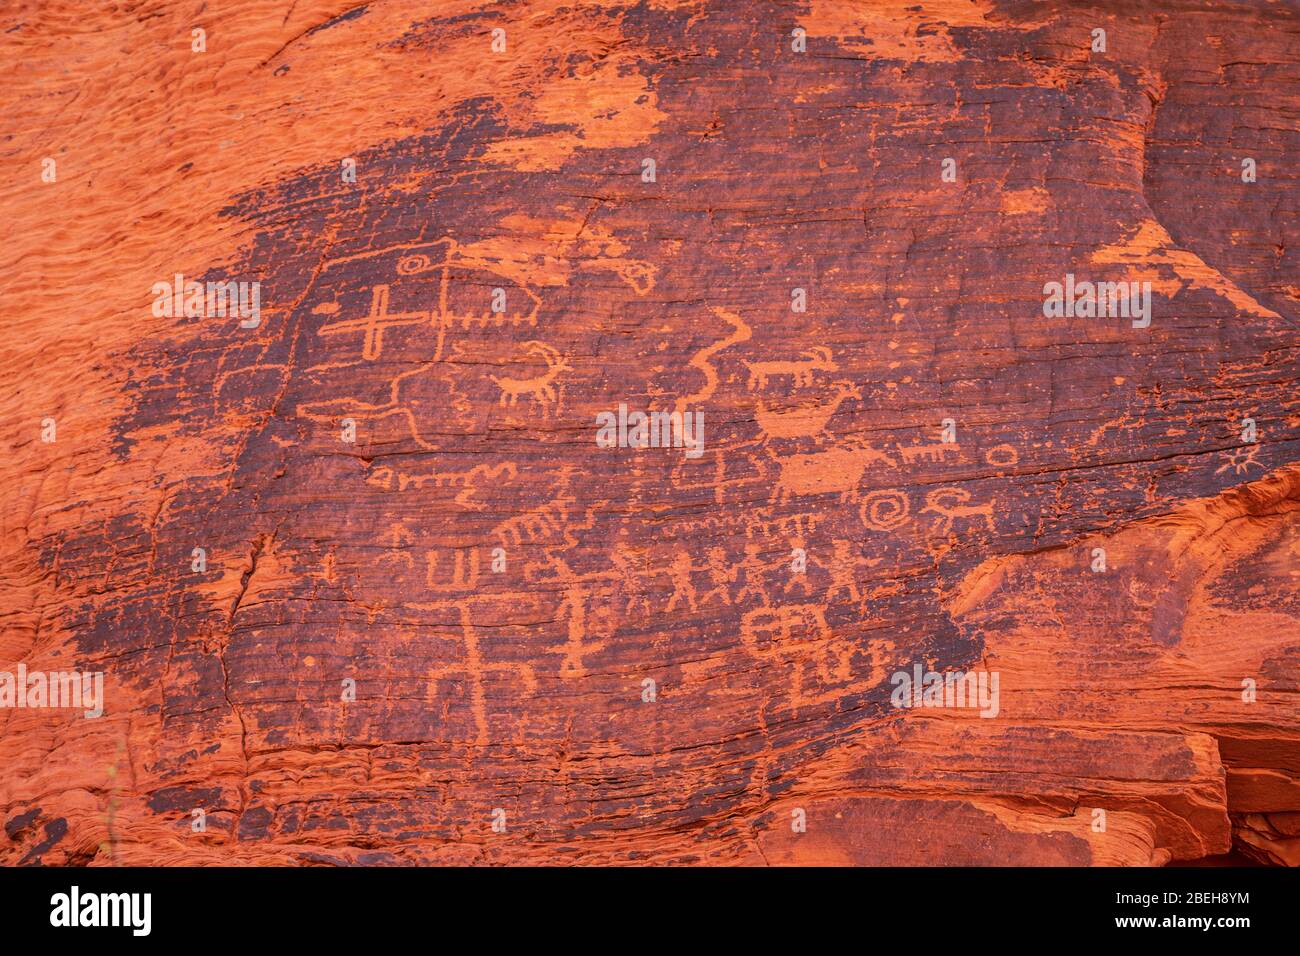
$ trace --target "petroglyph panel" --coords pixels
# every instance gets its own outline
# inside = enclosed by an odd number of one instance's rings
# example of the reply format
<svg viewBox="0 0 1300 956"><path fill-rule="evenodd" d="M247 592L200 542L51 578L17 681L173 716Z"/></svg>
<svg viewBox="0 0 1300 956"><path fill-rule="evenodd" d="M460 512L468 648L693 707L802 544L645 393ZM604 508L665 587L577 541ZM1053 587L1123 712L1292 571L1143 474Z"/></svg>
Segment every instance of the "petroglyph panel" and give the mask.
<svg viewBox="0 0 1300 956"><path fill-rule="evenodd" d="M4 357L5 624L0 669L77 667L109 674L104 718L13 710L0 740L4 862L763 863L1168 862L1239 851L1272 863L1294 858L1297 726L1300 409L1297 336L1297 13L1285 4L1156 3L1092 11L1112 49L1090 57L1077 7L1058 3L723 3L424 5L392 0L311 34L338 13L306 0L292 9L213 11L208 75L157 39L181 14L125 20L117 8L86 10L75 57L15 22L45 23L26 7L0 24L33 69L13 84L15 168L63 148L58 182L5 187L18 246L4 293L12 340ZM151 313L147 290L178 275L260 282L260 318ZM1071 276L1151 284L1152 320L1044 313L1044 284ZM1001 674L999 714L897 706L893 677L914 672ZM906 851L883 836L853 843L850 825L898 829L913 818L958 828L963 846ZM1115 809L1114 833L1079 836L1073 814L1084 798ZM507 806L512 838L491 841L470 825ZM804 841L784 833L793 799L812 809ZM57 818L69 835L44 847L38 825ZM513 37L506 54L492 52L489 21ZM1258 159L1258 181L1241 180L1240 151ZM188 829L195 802L207 808L206 833ZM807 52L791 48L792 16L806 32ZM617 421L610 444L597 441L600 415Z"/></svg>

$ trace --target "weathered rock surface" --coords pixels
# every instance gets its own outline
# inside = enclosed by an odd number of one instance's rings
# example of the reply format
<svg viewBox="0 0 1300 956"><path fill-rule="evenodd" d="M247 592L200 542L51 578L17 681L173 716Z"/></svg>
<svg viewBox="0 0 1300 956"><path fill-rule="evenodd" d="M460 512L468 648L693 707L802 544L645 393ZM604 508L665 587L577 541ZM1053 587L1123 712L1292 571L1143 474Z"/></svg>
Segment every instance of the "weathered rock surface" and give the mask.
<svg viewBox="0 0 1300 956"><path fill-rule="evenodd" d="M0 13L5 102L2 302L0 671L103 671L106 710L0 709L0 859L7 863L597 863L1156 864L1221 856L1300 864L1300 242L1300 12L1293 3L1157 0L1145 4L920 0L599 4L235 0L212 7L146 1L103 5L19 2ZM619 407L705 413L704 451L597 447L595 416ZM151 287L174 276L261 282L261 319L153 316ZM1044 317L1044 283L1078 280L1152 283L1150 327L1119 317ZM999 675L998 710L893 707L894 675L915 667Z"/></svg>

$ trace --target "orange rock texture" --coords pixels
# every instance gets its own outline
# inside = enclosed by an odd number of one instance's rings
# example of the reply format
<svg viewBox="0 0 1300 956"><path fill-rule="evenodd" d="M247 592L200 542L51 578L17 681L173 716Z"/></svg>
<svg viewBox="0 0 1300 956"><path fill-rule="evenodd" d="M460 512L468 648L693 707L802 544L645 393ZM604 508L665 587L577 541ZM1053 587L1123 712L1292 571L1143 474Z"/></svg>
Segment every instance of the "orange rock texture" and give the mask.
<svg viewBox="0 0 1300 956"><path fill-rule="evenodd" d="M898 864L1150 865L1198 860L1300 864L1300 8L1272 0L861 0L646 0L624 3L296 0L15 2L0 11L6 113L0 403L0 625L0 860L7 864ZM58 674L102 675L102 709L51 705Z"/></svg>

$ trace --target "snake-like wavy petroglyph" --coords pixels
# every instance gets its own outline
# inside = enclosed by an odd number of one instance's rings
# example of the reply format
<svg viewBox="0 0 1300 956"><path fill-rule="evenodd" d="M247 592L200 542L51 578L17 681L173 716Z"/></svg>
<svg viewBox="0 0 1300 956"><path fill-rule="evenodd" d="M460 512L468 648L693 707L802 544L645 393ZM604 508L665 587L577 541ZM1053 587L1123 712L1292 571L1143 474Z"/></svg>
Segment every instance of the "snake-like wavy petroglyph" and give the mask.
<svg viewBox="0 0 1300 956"><path fill-rule="evenodd" d="M734 330L731 335L702 349L690 360L689 365L702 372L706 380L704 388L675 402L675 411L680 412L711 397L715 393L718 382L718 376L710 361L717 353L752 338L752 330L737 314L721 308L714 307L712 311L730 325Z"/></svg>
<svg viewBox="0 0 1300 956"><path fill-rule="evenodd" d="M744 362L750 373L747 386L750 390L766 388L768 378L780 375L792 375L796 387L809 386L813 385L813 372L818 371L838 371L839 366L833 359L833 354L829 348L818 346L800 353L806 357L805 360Z"/></svg>
<svg viewBox="0 0 1300 956"><path fill-rule="evenodd" d="M923 513L933 513L940 516L937 525L943 534L949 534L952 530L954 522L959 519L983 518L989 532L995 532L993 501L978 505L968 505L971 495L967 489L948 487L934 490L927 494L925 507L921 509Z"/></svg>
<svg viewBox="0 0 1300 956"><path fill-rule="evenodd" d="M402 471L381 465L374 468L366 479L367 483L387 491L405 491L409 488L420 489L430 485L435 489L454 488L460 489L454 500L456 504L468 510L481 510L485 505L474 500L478 490L477 483L483 479L490 483L506 479L514 480L518 473L517 464L508 461L494 464L481 464L462 472L430 472L422 474Z"/></svg>
<svg viewBox="0 0 1300 956"><path fill-rule="evenodd" d="M774 439L819 438L824 432L828 423L842 404L850 398L862 399L861 390L851 382L838 382L833 384L833 398L827 403L803 406L787 411L773 411L767 408L761 396L758 400L756 419L767 440Z"/></svg>

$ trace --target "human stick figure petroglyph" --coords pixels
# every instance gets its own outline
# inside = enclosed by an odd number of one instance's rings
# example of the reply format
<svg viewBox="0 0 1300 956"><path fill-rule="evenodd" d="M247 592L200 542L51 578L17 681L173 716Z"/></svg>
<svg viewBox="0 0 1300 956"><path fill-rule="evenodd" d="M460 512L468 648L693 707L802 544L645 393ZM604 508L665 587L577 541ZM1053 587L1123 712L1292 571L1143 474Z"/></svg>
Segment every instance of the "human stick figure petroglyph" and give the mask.
<svg viewBox="0 0 1300 956"><path fill-rule="evenodd" d="M847 593L851 601L855 604L861 603L861 596L857 584L856 570L860 563L870 567L880 564L881 559L864 559L859 556L855 542L845 539L832 539L833 555L831 562L817 562L828 571L832 580L824 595L828 603L833 601L841 593Z"/></svg>
<svg viewBox="0 0 1300 956"><path fill-rule="evenodd" d="M671 613L677 606L680 601L684 600L692 612L698 611L697 594L691 579L693 568L690 556L685 550L677 552L667 570L668 575L672 583L673 592L665 608L665 613Z"/></svg>
<svg viewBox="0 0 1300 956"><path fill-rule="evenodd" d="M566 639L564 643L548 650L563 652L563 657L560 667L560 676L573 678L586 676L586 671L583 657L604 648L603 642L588 642L587 637L587 616L588 584L603 575L584 575L576 573L565 560L555 555L550 555L549 562L563 588L563 597L559 610L566 623Z"/></svg>

